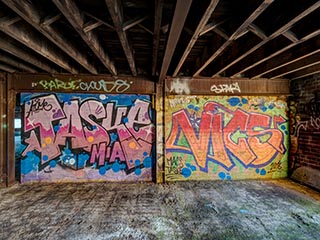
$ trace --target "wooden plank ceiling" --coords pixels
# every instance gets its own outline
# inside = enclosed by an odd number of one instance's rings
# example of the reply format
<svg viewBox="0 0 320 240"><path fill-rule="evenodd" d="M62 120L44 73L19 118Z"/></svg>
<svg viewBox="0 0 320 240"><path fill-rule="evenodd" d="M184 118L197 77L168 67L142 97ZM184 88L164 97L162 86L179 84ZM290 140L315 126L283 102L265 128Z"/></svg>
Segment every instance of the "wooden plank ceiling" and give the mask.
<svg viewBox="0 0 320 240"><path fill-rule="evenodd" d="M138 76L151 78L156 81L162 80L167 76L254 78L282 78L297 79L320 72L320 1L311 0L153 0L40 0L0 0L0 71L13 73L18 72L41 73L101 74Z"/></svg>

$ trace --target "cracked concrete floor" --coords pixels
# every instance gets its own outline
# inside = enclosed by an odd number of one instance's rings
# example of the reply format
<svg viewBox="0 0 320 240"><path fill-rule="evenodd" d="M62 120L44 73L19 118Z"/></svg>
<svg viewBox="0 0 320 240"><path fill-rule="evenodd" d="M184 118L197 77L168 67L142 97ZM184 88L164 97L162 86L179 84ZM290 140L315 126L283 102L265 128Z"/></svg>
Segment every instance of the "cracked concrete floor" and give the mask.
<svg viewBox="0 0 320 240"><path fill-rule="evenodd" d="M0 190L0 239L129 239L256 239L320 239L320 194L306 187L297 184L289 180L279 180L277 181L223 181L201 182L179 182L171 184L165 184L139 183L135 184L113 183L81 183L16 185L10 188Z"/></svg>

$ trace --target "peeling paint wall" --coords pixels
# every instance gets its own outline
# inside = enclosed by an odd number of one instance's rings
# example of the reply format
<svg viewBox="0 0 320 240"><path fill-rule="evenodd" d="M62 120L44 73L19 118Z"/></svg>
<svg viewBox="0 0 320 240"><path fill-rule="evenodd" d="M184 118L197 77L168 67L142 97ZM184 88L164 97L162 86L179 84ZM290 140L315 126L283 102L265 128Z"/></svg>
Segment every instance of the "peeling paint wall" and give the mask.
<svg viewBox="0 0 320 240"><path fill-rule="evenodd" d="M202 180L223 179L221 180L264 178L279 178L287 176L288 164L288 142L289 136L286 98L273 97L241 96L178 96L167 96L165 102L165 135L166 139L165 152L165 181L190 180Z"/></svg>
<svg viewBox="0 0 320 240"><path fill-rule="evenodd" d="M21 153L21 182L36 181L75 181L98 180L125 181L152 181L152 169L154 165L154 148L155 140L154 133L155 129L151 104L151 97L147 95L124 94L118 95L95 94L39 93L35 94L27 93L21 93L21 104L23 108L23 120L22 141L23 149Z"/></svg>

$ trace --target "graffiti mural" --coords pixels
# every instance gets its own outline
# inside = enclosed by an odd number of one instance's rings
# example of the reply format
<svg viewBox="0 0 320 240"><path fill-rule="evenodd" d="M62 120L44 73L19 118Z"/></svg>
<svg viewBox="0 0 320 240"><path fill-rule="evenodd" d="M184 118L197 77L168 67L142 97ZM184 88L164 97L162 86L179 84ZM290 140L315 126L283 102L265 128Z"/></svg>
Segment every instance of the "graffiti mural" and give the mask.
<svg viewBox="0 0 320 240"><path fill-rule="evenodd" d="M22 93L21 98L21 103L23 107L23 124L22 141L23 147L21 165L21 182L37 180L38 181L101 180L151 180L153 161L152 155L154 143L154 126L150 95L128 95L80 94L36 94Z"/></svg>
<svg viewBox="0 0 320 240"><path fill-rule="evenodd" d="M213 97L199 96L186 99L182 96L169 96L166 100L167 111L166 116L166 166L165 170L166 180L205 179L243 179L263 177L270 178L285 177L288 169L288 136L287 105L284 100L273 97Z"/></svg>

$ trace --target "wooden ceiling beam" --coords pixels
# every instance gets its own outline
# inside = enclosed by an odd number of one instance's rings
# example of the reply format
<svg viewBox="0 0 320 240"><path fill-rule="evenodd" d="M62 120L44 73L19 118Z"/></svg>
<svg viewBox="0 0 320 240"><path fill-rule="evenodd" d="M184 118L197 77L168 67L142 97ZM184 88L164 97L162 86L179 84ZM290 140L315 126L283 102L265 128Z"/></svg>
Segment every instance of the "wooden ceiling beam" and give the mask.
<svg viewBox="0 0 320 240"><path fill-rule="evenodd" d="M155 9L154 22L153 41L153 47L152 66L152 76L155 76L156 74L157 67L158 61L158 55L159 47L160 35L162 18L163 4L163 0L155 0Z"/></svg>
<svg viewBox="0 0 320 240"><path fill-rule="evenodd" d="M150 34L153 35L153 32L149 29L140 23L138 24L137 24L140 28L144 30Z"/></svg>
<svg viewBox="0 0 320 240"><path fill-rule="evenodd" d="M218 23L214 22L214 21L205 25L201 31L200 30L199 37L213 30L218 27L226 21L227 20L224 20Z"/></svg>
<svg viewBox="0 0 320 240"><path fill-rule="evenodd" d="M83 27L83 31L86 33L93 30L94 29L104 24L100 22L95 20L90 20L89 22L85 23Z"/></svg>
<svg viewBox="0 0 320 240"><path fill-rule="evenodd" d="M274 75L273 71L275 71L280 68L284 67L290 64L310 56L317 53L320 49L316 46L320 46L320 38L318 37L319 38L314 38L301 44L294 47L288 51L286 51L278 55L276 59L270 59L263 64L259 65L259 67L253 68L246 73L248 77L255 77L259 76L265 78L269 78L273 76Z"/></svg>
<svg viewBox="0 0 320 240"><path fill-rule="evenodd" d="M241 60L258 49L265 44L270 41L281 35L287 31L295 24L303 18L314 11L318 8L320 7L320 1L317 1L317 2L308 8L291 20L286 24L281 27L266 39L255 46L247 52L239 57L227 66L214 75L215 76ZM232 75L232 77L236 77L237 75L241 74L251 68L251 65L250 68L243 69ZM253 64L252 67L254 67Z"/></svg>
<svg viewBox="0 0 320 240"><path fill-rule="evenodd" d="M98 18L95 16L87 12L83 12L84 14L97 21L97 22L101 22L102 24L115 31L115 30L114 26L113 26L105 21L100 19L101 18Z"/></svg>
<svg viewBox="0 0 320 240"><path fill-rule="evenodd" d="M255 63L244 69L237 74L240 74L268 60L273 58L278 55L290 49L295 46L304 42L310 39L319 35L320 33L320 29L302 38L296 42L292 43L285 47L264 58L258 61L255 61ZM261 78L261 74L258 75L251 78L257 79L256 78ZM234 74L233 77L237 75L235 74Z"/></svg>
<svg viewBox="0 0 320 240"><path fill-rule="evenodd" d="M50 25L59 20L60 18L61 20L62 14L58 13L59 14L53 14L49 15L44 18L40 20L40 27L44 27L45 26Z"/></svg>
<svg viewBox="0 0 320 240"><path fill-rule="evenodd" d="M188 44L173 74L173 77L176 77L178 74L181 68L187 57L191 51L194 45L198 39L202 30L203 30L211 16L213 12L218 4L219 0L211 0L211 1L201 19Z"/></svg>
<svg viewBox="0 0 320 240"><path fill-rule="evenodd" d="M228 39L216 52L212 54L212 55L201 67L201 68L196 71L193 76L195 77L199 76L200 73L217 57L238 37L238 35L242 34L253 21L273 2L273 0L265 0L241 25Z"/></svg>
<svg viewBox="0 0 320 240"><path fill-rule="evenodd" d="M174 51L178 42L179 38L183 28L192 2L192 0L177 0L176 4L173 18L170 30L168 39L164 56L161 68L159 79L161 81L163 81L166 75L174 53Z"/></svg>
<svg viewBox="0 0 320 240"><path fill-rule="evenodd" d="M27 1L19 0L1 0L17 14L30 24L37 30L41 33L48 39L77 62L89 72L93 74L97 74L97 70L86 57L85 53L82 52L75 48L74 44L68 41L64 35L56 30L50 25L61 18L61 13L49 15L47 18L41 19L35 6Z"/></svg>
<svg viewBox="0 0 320 240"><path fill-rule="evenodd" d="M21 20L21 17L17 16L5 16L0 18L0 23L1 25L5 25L8 26L13 24Z"/></svg>
<svg viewBox="0 0 320 240"><path fill-rule="evenodd" d="M102 63L110 72L113 75L118 75L114 63L110 59L108 55L103 48L100 43L98 37L95 32L87 32L83 31L84 23L84 15L77 6L74 1L62 0L53 0L53 2L62 13L67 19L72 26L80 36L93 52Z"/></svg>
<svg viewBox="0 0 320 240"><path fill-rule="evenodd" d="M284 36L288 39L294 43L298 42L299 40L296 35L296 34L289 30L288 30L285 32L281 34Z"/></svg>
<svg viewBox="0 0 320 240"><path fill-rule="evenodd" d="M248 30L250 31L263 40L266 40L267 38L266 34L257 26L255 24L251 23L250 25L249 23Z"/></svg>
<svg viewBox="0 0 320 240"><path fill-rule="evenodd" d="M232 66L240 61L255 51L268 42L277 37L289 29L296 23L304 17L312 12L317 9L320 5L320 1L318 1L310 7L294 18L288 22L288 23L281 27L267 38L256 45L245 53L241 55L233 61L226 66L221 69L212 76L213 77L219 76L219 74L230 68ZM241 71L234 74L233 73L233 77L242 73L244 71Z"/></svg>
<svg viewBox="0 0 320 240"><path fill-rule="evenodd" d="M121 0L105 0L107 6L110 14L113 21L114 26L118 35L123 49L126 57L133 76L137 76L137 72L135 62L134 55L134 51L129 41L129 39L126 32L124 31L122 27L124 23L123 10L121 2Z"/></svg>
<svg viewBox="0 0 320 240"><path fill-rule="evenodd" d="M23 49L18 47L12 43L12 40L7 37L1 36L0 39L0 49L12 55L41 69L49 73L57 73L57 71L48 65L38 57L36 55L28 53L28 52Z"/></svg>
<svg viewBox="0 0 320 240"><path fill-rule="evenodd" d="M300 78L302 78L308 76L313 75L320 72L320 62L315 63L317 64L311 66L295 72L291 74L287 75L286 75L289 79L294 80Z"/></svg>
<svg viewBox="0 0 320 240"><path fill-rule="evenodd" d="M149 17L148 15L143 17L138 16L132 19L127 21L128 22L123 23L123 25L122 30L125 31L126 31L147 19Z"/></svg>
<svg viewBox="0 0 320 240"><path fill-rule="evenodd" d="M14 39L41 55L59 66L69 72L73 74L78 74L78 71L74 67L70 65L69 60L65 58L65 57L62 53L58 51L50 44L44 39L39 37L38 35L31 31L23 25L17 27L16 24L8 25L4 24L0 24L0 30Z"/></svg>
<svg viewBox="0 0 320 240"><path fill-rule="evenodd" d="M12 73L17 72L17 69L11 67L11 66L4 64L0 62L0 69L6 72Z"/></svg>
<svg viewBox="0 0 320 240"><path fill-rule="evenodd" d="M0 61L8 65L21 70L31 73L35 73L38 71L33 68L21 62L19 62L11 57L5 54L1 53L0 54Z"/></svg>
<svg viewBox="0 0 320 240"><path fill-rule="evenodd" d="M280 69L281 71L280 75L279 73L273 77L272 78L272 79L279 78L304 69L307 68L311 67L320 63L320 55L315 54L315 55L303 60L304 61L299 61L289 65L285 68L284 69Z"/></svg>

